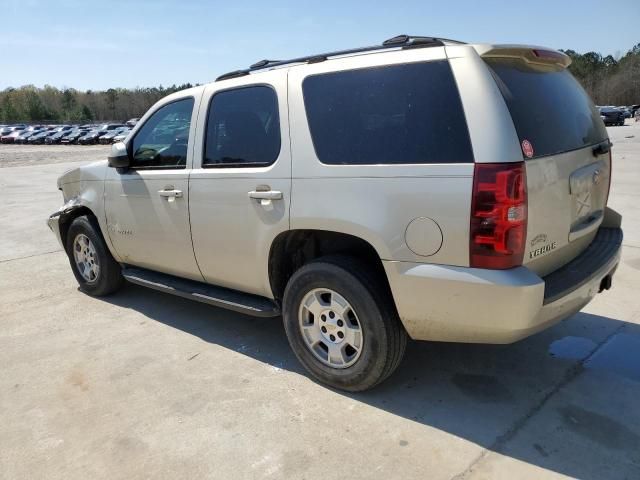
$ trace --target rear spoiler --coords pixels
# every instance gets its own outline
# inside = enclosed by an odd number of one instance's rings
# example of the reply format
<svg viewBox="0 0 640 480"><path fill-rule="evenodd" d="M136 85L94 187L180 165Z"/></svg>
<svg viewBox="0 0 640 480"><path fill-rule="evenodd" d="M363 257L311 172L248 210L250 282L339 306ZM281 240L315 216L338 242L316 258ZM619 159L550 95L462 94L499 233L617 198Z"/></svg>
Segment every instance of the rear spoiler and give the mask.
<svg viewBox="0 0 640 480"><path fill-rule="evenodd" d="M552 66L563 69L568 67L571 63L571 58L567 55L559 51L543 47L514 45L480 45L475 48L482 58L503 58L520 59L528 64L540 66Z"/></svg>

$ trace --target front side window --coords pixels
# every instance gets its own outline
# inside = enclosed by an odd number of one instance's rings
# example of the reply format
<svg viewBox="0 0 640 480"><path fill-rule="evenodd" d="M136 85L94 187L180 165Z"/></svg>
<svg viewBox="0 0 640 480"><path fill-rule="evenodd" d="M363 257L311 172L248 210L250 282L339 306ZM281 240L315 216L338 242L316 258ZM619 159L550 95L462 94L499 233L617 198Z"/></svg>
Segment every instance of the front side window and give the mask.
<svg viewBox="0 0 640 480"><path fill-rule="evenodd" d="M254 86L220 92L214 95L208 111L205 151L203 167L237 167L266 166L274 163L279 154L281 143L277 98L273 89L266 86Z"/></svg>
<svg viewBox="0 0 640 480"><path fill-rule="evenodd" d="M303 83L304 100L309 126L317 156L322 163L336 165L415 164L448 163L470 163L474 161L465 117L460 98L450 66L446 60L360 69L314 75L306 78Z"/></svg>
<svg viewBox="0 0 640 480"><path fill-rule="evenodd" d="M165 168L185 168L186 164L190 125L194 103L194 99L190 97L170 103L160 108L151 116L137 133L133 140L133 158L132 167L140 169Z"/></svg>

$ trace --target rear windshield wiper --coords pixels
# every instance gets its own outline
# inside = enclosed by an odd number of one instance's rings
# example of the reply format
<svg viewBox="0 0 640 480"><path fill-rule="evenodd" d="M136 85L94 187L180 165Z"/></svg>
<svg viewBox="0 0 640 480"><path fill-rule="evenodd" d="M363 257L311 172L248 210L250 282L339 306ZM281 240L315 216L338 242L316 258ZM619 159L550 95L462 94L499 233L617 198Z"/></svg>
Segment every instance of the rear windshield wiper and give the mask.
<svg viewBox="0 0 640 480"><path fill-rule="evenodd" d="M613 145L611 141L607 139L607 140L604 141L593 147L592 151L594 156L600 156L600 155L608 153L610 150L612 145Z"/></svg>

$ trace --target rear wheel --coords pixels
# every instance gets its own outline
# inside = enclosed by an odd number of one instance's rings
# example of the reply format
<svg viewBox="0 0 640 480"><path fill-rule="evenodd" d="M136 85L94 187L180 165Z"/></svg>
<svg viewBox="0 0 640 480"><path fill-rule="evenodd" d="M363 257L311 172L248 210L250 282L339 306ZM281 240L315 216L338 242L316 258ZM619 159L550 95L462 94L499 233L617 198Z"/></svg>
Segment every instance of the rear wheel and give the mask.
<svg viewBox="0 0 640 480"><path fill-rule="evenodd" d="M67 233L66 242L66 248L72 270L82 290L93 296L103 296L115 292L122 286L124 280L121 274L121 268L110 253L100 233L99 227L94 217L81 216L73 220Z"/></svg>
<svg viewBox="0 0 640 480"><path fill-rule="evenodd" d="M373 387L388 377L398 366L403 356L407 340L407 335L399 319L388 288L377 273L355 259L341 256L328 256L309 263L294 273L286 288L283 306L284 325L291 346L298 359L317 380L336 388L351 391L361 391Z"/></svg>

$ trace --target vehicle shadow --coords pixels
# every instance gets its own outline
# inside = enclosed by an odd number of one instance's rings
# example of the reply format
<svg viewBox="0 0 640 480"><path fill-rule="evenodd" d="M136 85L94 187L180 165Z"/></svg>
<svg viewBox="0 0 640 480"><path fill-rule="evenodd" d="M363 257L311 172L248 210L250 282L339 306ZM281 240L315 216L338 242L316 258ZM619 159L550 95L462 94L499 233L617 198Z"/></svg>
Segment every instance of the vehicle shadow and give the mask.
<svg viewBox="0 0 640 480"><path fill-rule="evenodd" d="M556 327L513 345L482 345L418 342L410 342L402 365L392 377L372 391L357 394L337 393L405 418L468 440L482 447L533 465L572 477L593 480L602 478L602 466L611 464L610 451L605 447L590 449L587 456L579 444L567 449L545 450L546 435L555 435L564 428L561 414L543 429L547 432L531 442L510 442L524 422L540 409L560 385L568 383L580 370L580 363L597 345L584 338L586 332L614 332L623 325L636 330L636 325L602 316L580 313ZM307 376L289 348L280 318L260 319L216 308L128 284L121 293L103 299L107 302L142 313L149 318L198 337L207 342L233 350L270 365ZM628 432L614 421L607 419L611 435L627 439L621 454L633 457L624 468L637 468L640 475L640 459L633 449L640 445L640 433ZM567 346L566 358L558 358L549 354L549 346L561 339L581 339L585 342ZM612 464L607 478L623 477ZM599 435L597 421L585 435ZM640 395L640 381L634 391Z"/></svg>

